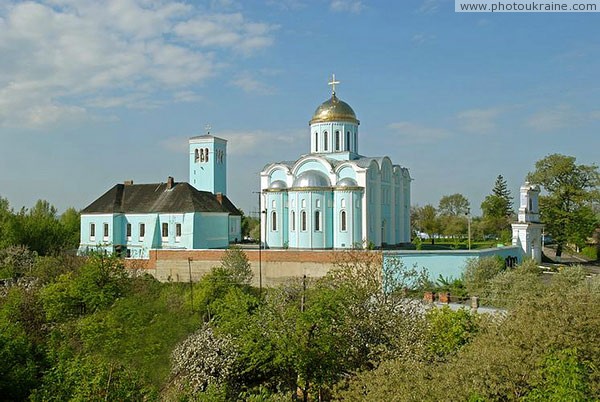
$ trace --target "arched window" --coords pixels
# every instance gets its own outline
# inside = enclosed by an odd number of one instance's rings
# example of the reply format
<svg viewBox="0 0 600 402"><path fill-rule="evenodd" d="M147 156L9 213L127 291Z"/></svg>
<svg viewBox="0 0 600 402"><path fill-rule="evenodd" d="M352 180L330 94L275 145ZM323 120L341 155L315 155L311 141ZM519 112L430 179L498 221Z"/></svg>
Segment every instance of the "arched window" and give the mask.
<svg viewBox="0 0 600 402"><path fill-rule="evenodd" d="M354 132L354 145L355 153L358 148L358 143L357 132Z"/></svg>
<svg viewBox="0 0 600 402"><path fill-rule="evenodd" d="M321 200L319 199L318 198L315 202L315 204L316 208L320 208L321 206Z"/></svg>
<svg viewBox="0 0 600 402"><path fill-rule="evenodd" d="M346 231L347 229L346 215L346 211L341 211L340 220L340 230L342 231Z"/></svg>
<svg viewBox="0 0 600 402"><path fill-rule="evenodd" d="M209 156L209 152L208 148L205 148L205 160L207 163L209 159L208 154Z"/></svg>
<svg viewBox="0 0 600 402"><path fill-rule="evenodd" d="M348 131L346 132L346 136L345 147L346 151L349 151L350 149L350 131Z"/></svg>
<svg viewBox="0 0 600 402"><path fill-rule="evenodd" d="M346 207L346 203L345 198L342 198L340 204L341 208L345 208Z"/></svg>
<svg viewBox="0 0 600 402"><path fill-rule="evenodd" d="M296 224L295 223L295 211L291 211L291 230L294 231L295 231Z"/></svg>
<svg viewBox="0 0 600 402"><path fill-rule="evenodd" d="M273 211L271 215L272 225L272 231L277 231L277 216L276 211Z"/></svg>
<svg viewBox="0 0 600 402"><path fill-rule="evenodd" d="M341 140L340 136L340 132L338 131L336 131L335 134L335 150L338 151L341 149L340 146L340 140Z"/></svg>
<svg viewBox="0 0 600 402"><path fill-rule="evenodd" d="M315 132L315 152L318 152L319 148L318 139L318 134L319 133Z"/></svg>
<svg viewBox="0 0 600 402"><path fill-rule="evenodd" d="M204 160L204 150L202 149L200 149L200 162L204 162L205 158Z"/></svg>
<svg viewBox="0 0 600 402"><path fill-rule="evenodd" d="M306 231L307 229L307 222L306 211L302 211L301 214L301 229L302 231Z"/></svg>
<svg viewBox="0 0 600 402"><path fill-rule="evenodd" d="M316 210L314 216L315 220L314 225L315 231L320 231L321 229L321 215L319 210Z"/></svg>
<svg viewBox="0 0 600 402"><path fill-rule="evenodd" d="M196 164L199 160L199 150L197 149L195 149L194 154L194 162L196 162Z"/></svg>
<svg viewBox="0 0 600 402"><path fill-rule="evenodd" d="M328 149L328 134L326 130L323 134L324 138L324 151L327 151Z"/></svg>

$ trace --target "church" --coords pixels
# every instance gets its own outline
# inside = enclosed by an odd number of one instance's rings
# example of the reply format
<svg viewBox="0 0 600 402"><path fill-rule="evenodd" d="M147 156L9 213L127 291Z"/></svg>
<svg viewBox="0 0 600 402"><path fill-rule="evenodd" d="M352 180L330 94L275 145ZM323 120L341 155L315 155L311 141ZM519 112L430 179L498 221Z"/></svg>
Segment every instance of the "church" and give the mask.
<svg viewBox="0 0 600 402"><path fill-rule="evenodd" d="M165 183L135 184L130 180L117 184L81 211L81 229L79 253L83 254L91 250L100 250L109 253L116 253L127 258L148 259L150 249L186 250L198 249L227 248L229 244L241 241L241 213L227 197L226 164L227 141L208 134L189 138L189 182L176 182L173 177L168 177Z"/></svg>
<svg viewBox="0 0 600 402"><path fill-rule="evenodd" d="M359 120L350 105L338 98L335 88L338 83L334 74L329 84L332 89L330 98L317 107L309 123L310 152L293 161L274 162L265 166L260 175L262 220L261 227L261 238L266 248L311 249L342 249L368 247L386 247L410 242L410 191L411 179L408 169L392 162L388 156L376 157L363 156L359 152Z"/></svg>

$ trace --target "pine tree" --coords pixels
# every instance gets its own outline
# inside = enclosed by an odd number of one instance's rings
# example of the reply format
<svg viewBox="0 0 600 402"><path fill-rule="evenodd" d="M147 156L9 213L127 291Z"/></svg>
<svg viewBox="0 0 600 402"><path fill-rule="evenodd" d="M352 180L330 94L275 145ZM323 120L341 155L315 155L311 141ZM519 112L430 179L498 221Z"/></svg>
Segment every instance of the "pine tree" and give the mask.
<svg viewBox="0 0 600 402"><path fill-rule="evenodd" d="M513 214L513 210L512 206L513 198L505 180L502 175L498 175L492 193L497 197L502 200L502 203L504 211L504 216L509 217Z"/></svg>
<svg viewBox="0 0 600 402"><path fill-rule="evenodd" d="M483 214L484 230L489 234L494 234L498 237L502 237L502 233L507 231L510 227L510 223L513 213L512 202L513 198L505 180L502 175L498 175L494 186L492 190L492 194L488 195L482 203L481 207Z"/></svg>

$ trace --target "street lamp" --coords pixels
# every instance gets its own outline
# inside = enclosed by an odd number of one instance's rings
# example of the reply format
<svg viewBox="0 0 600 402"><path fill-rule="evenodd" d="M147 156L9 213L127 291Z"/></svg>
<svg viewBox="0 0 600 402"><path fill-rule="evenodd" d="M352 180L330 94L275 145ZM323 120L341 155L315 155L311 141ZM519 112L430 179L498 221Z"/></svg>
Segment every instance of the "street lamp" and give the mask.
<svg viewBox="0 0 600 402"><path fill-rule="evenodd" d="M468 250L471 250L471 223L470 208L467 208L467 212L465 212L466 217L467 215L468 229Z"/></svg>

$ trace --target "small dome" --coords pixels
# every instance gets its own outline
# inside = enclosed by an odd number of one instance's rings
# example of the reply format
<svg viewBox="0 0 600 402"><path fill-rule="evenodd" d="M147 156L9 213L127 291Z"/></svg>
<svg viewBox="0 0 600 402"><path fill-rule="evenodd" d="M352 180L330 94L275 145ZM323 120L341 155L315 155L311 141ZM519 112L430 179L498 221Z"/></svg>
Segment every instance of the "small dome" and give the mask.
<svg viewBox="0 0 600 402"><path fill-rule="evenodd" d="M270 184L269 189L283 189L287 188L287 184L282 180L275 180Z"/></svg>
<svg viewBox="0 0 600 402"><path fill-rule="evenodd" d="M357 181L349 177L345 177L347 178L343 178L338 181L336 186L341 187L356 187L358 186Z"/></svg>
<svg viewBox="0 0 600 402"><path fill-rule="evenodd" d="M334 93L331 98L320 105L316 110L310 122L310 124L335 121L345 121L360 124L353 109L345 102L338 99Z"/></svg>
<svg viewBox="0 0 600 402"><path fill-rule="evenodd" d="M294 182L293 187L329 187L331 186L329 178L323 173L315 170L311 170L302 173L296 178Z"/></svg>

